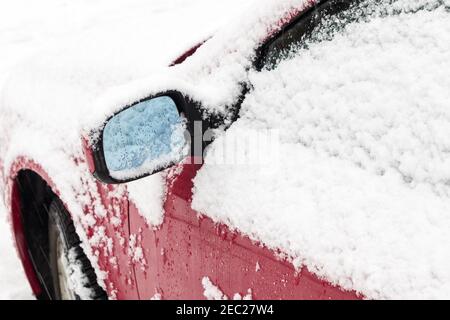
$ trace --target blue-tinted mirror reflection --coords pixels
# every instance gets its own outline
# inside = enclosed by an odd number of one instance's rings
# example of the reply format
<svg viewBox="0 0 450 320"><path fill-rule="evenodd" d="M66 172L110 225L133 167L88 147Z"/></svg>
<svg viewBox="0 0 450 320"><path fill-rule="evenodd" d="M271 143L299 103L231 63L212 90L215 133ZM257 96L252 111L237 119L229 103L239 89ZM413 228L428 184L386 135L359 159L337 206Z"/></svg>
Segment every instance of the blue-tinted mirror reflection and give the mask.
<svg viewBox="0 0 450 320"><path fill-rule="evenodd" d="M128 180L163 169L181 160L187 153L187 143L184 135L185 127L184 117L180 116L174 100L166 95L141 102L115 115L105 126L103 134L103 145L106 164L112 177L119 180Z"/></svg>

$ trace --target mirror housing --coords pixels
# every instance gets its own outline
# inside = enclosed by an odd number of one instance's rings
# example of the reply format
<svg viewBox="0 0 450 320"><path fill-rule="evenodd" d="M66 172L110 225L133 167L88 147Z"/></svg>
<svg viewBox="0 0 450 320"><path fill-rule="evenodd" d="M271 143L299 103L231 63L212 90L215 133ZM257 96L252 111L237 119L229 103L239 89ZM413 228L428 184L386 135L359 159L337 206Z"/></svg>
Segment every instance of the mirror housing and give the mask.
<svg viewBox="0 0 450 320"><path fill-rule="evenodd" d="M86 157L90 170L97 179L105 183L113 184L130 182L164 170L180 162L188 156L200 157L203 149L203 136L204 128L201 114L195 104L189 101L181 94L175 91L168 91L138 101L123 108L107 119L102 127L95 131L96 141L88 147L84 142ZM200 142L201 147L194 146Z"/></svg>

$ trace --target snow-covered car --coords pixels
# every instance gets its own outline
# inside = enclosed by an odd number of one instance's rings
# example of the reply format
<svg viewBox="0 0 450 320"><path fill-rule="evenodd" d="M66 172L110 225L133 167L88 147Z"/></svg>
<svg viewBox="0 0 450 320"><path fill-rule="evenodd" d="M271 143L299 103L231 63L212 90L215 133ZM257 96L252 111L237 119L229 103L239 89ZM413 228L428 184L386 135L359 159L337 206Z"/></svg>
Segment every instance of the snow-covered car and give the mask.
<svg viewBox="0 0 450 320"><path fill-rule="evenodd" d="M73 54L59 62L45 56L17 71L6 84L1 100L5 133L0 146L0 164L5 202L9 209L18 252L35 295L40 298L143 299L339 299L450 298L450 58L450 3L445 0L257 0L249 9L170 64L146 71L149 77L115 79L113 67L126 68L127 62L95 60L90 69L72 65ZM86 84L97 67L105 73Z"/></svg>

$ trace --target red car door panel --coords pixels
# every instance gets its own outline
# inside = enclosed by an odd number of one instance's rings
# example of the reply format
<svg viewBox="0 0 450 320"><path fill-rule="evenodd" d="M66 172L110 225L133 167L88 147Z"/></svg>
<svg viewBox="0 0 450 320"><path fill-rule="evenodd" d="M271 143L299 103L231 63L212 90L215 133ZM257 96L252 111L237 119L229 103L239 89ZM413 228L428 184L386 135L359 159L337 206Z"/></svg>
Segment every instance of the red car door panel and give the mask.
<svg viewBox="0 0 450 320"><path fill-rule="evenodd" d="M358 295L353 292L347 292L324 281L304 269L298 273L290 263L277 258L275 253L251 241L246 237L230 231L226 226L216 224L210 219L200 215L191 208L192 180L200 166L187 164L182 169L180 173L168 181L168 194L164 205L165 215L163 225L156 230L146 224L134 205L130 206L131 235L135 234L142 249L145 263L134 262L140 299L149 299L159 293L163 299L205 299L202 281L205 276L231 300L238 293L241 297L251 293L252 299L358 299Z"/></svg>
<svg viewBox="0 0 450 320"><path fill-rule="evenodd" d="M102 203L106 210L106 217L97 220L95 227L97 232L102 228L100 239L97 245L93 246L94 254L97 250L98 261L100 268L108 271L105 282L109 296L118 299L137 299L138 297L134 271L128 253L129 231L128 208L128 201L125 193L121 194L119 187L97 183L99 193L101 197ZM92 228L90 232L92 237L94 232Z"/></svg>

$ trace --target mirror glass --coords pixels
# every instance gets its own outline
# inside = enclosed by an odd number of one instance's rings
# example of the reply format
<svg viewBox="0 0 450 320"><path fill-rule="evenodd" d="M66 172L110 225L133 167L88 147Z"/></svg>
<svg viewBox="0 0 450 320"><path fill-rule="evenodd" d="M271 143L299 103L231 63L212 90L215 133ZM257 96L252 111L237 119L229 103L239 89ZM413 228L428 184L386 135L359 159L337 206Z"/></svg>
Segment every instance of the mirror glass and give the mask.
<svg viewBox="0 0 450 320"><path fill-rule="evenodd" d="M106 125L103 132L103 145L105 161L111 177L117 180L125 181L160 171L182 160L188 153L189 147L185 137L186 122L183 116L179 114L176 104L170 96L160 96L139 103L122 111L111 118Z"/></svg>

